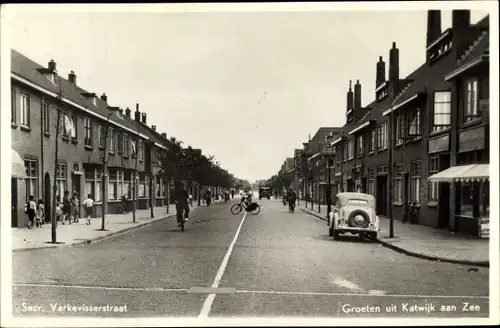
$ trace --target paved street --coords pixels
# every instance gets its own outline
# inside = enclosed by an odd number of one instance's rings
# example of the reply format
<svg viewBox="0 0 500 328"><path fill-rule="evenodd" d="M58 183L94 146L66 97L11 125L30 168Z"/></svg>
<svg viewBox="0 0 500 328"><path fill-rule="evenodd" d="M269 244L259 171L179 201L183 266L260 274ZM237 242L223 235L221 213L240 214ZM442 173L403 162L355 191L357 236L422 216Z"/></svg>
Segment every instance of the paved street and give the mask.
<svg viewBox="0 0 500 328"><path fill-rule="evenodd" d="M257 215L231 215L228 204L221 203L193 212L184 233L177 227L173 217L94 244L12 253L14 314L40 315L40 312L23 311L23 305L41 306L44 315L77 316L110 316L115 317L138 316L209 316L256 316L261 317L284 316L335 317L361 316L448 317L488 317L488 269L455 264L439 263L406 256L374 243L360 242L357 238L334 241L328 236L325 222L301 211L291 214L276 200L261 200L262 211ZM123 312L91 313L84 310L72 312L51 310L66 304L80 306L126 306ZM450 311L442 312L441 305L448 305ZM412 312L414 304L419 306L420 312ZM394 304L398 312L388 312ZM463 312L465 306L474 311Z"/></svg>

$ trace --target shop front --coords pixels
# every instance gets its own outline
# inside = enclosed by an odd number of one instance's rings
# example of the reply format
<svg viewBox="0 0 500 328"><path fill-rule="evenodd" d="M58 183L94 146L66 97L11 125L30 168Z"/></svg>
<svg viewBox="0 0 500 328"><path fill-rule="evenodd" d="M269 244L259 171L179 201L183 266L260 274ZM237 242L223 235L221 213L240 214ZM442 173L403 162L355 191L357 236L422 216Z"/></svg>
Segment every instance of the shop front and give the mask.
<svg viewBox="0 0 500 328"><path fill-rule="evenodd" d="M450 188L455 188L455 208L454 221L455 231L484 238L489 238L489 208L490 204L489 197L489 164L469 164L454 166L433 175L428 178L429 182L446 183L450 184Z"/></svg>

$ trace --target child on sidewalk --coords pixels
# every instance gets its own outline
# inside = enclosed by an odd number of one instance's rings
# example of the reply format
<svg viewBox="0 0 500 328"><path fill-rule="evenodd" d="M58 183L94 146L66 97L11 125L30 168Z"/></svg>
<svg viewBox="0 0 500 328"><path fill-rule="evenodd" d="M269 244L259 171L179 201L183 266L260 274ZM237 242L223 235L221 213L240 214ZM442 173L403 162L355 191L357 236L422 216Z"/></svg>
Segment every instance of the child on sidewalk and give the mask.
<svg viewBox="0 0 500 328"><path fill-rule="evenodd" d="M91 197L91 194L88 194L88 195L84 202L83 203L85 210L85 214L87 218L86 224L89 225L91 224L91 221L90 221L92 213L93 207L93 203L94 203Z"/></svg>
<svg viewBox="0 0 500 328"><path fill-rule="evenodd" d="M40 199L38 200L37 217L37 221L36 225L37 227L41 227L45 221L45 208L42 199Z"/></svg>

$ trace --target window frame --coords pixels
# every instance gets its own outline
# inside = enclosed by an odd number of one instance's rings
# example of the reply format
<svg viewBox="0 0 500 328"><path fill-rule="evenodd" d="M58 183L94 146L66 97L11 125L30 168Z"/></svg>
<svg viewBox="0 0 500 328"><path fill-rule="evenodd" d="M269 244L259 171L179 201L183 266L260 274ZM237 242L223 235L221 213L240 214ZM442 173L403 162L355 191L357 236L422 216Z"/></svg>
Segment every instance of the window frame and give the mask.
<svg viewBox="0 0 500 328"><path fill-rule="evenodd" d="M34 196L35 202L39 196L38 188L39 190L38 177L38 172L39 168L38 164L38 160L34 159L26 159L24 160L26 175L25 179L26 187L26 199L28 202L30 194ZM34 168L34 174L32 173Z"/></svg>
<svg viewBox="0 0 500 328"><path fill-rule="evenodd" d="M30 97L27 93L21 92L20 91L19 104L20 120L19 124L24 127L29 128L30 126L30 114L31 110L30 105ZM24 104L23 99L27 100ZM26 105L26 107L23 106Z"/></svg>
<svg viewBox="0 0 500 328"><path fill-rule="evenodd" d="M428 197L430 202L438 202L439 200L439 187L440 183L438 182L434 182L430 181L428 185L429 190L428 193ZM433 156L429 158L429 177L435 174L440 172L440 157L438 156Z"/></svg>
<svg viewBox="0 0 500 328"><path fill-rule="evenodd" d="M416 160L411 162L410 169L410 201L414 203L420 204L421 200L421 193L420 188L421 190L422 172L422 161L420 160Z"/></svg>
<svg viewBox="0 0 500 328"><path fill-rule="evenodd" d="M409 114L407 118L408 130L408 135L411 137L419 137L422 135L421 118L421 111L420 107L414 107L412 108L411 108L408 114Z"/></svg>
<svg viewBox="0 0 500 328"><path fill-rule="evenodd" d="M401 163L395 163L394 166L393 187L394 185L393 194L393 201L396 202L402 202L403 200L404 191L403 174L402 170L403 168L403 164Z"/></svg>
<svg viewBox="0 0 500 328"><path fill-rule="evenodd" d="M370 142L370 153L371 153L375 152L376 148L377 134L376 127L374 128L372 128L370 132L371 139Z"/></svg>
<svg viewBox="0 0 500 328"><path fill-rule="evenodd" d="M11 87L11 122L12 124L16 124L17 116L17 91L15 87Z"/></svg>
<svg viewBox="0 0 500 328"><path fill-rule="evenodd" d="M50 133L50 104L43 99L42 100L42 115L43 125L42 123L44 133Z"/></svg>
<svg viewBox="0 0 500 328"><path fill-rule="evenodd" d="M84 145L90 147L92 147L92 122L90 118L86 117L84 119L84 132L85 130L84 139Z"/></svg>
<svg viewBox="0 0 500 328"><path fill-rule="evenodd" d="M438 132L450 128L451 124L451 100L452 94L450 90L443 90L439 91L434 91L433 100L433 109L431 119L432 119L431 132ZM440 116L447 118L447 123L441 124L436 124L436 118ZM436 105L440 105L438 104L442 104L447 112L436 112ZM440 94L445 94L449 97L443 97L448 99L448 101L437 101L437 97ZM449 106L444 106L447 104Z"/></svg>
<svg viewBox="0 0 500 328"><path fill-rule="evenodd" d="M464 104L463 119L464 123L474 120L480 117L479 108L479 82L477 78L471 78L465 82L464 87L465 85L465 95ZM475 89L469 89L470 85L475 85ZM473 99L470 99L472 94L474 94ZM474 108L470 109L472 104Z"/></svg>
<svg viewBox="0 0 500 328"><path fill-rule="evenodd" d="M360 134L356 136L356 156L359 157L363 156L364 152L364 136L361 134Z"/></svg>
<svg viewBox="0 0 500 328"><path fill-rule="evenodd" d="M58 201L62 203L65 191L69 190L68 189L67 182L67 164L65 163L59 163L57 164L56 175L56 183L58 191L59 198ZM62 190L58 187L60 187L62 186L64 190Z"/></svg>

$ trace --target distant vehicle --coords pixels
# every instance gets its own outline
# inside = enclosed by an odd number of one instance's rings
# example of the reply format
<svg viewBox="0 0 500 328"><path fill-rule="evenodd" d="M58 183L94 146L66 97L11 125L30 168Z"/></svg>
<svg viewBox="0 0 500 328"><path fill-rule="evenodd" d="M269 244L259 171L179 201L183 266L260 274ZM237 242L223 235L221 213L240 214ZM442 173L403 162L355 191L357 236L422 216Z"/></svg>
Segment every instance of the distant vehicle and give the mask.
<svg viewBox="0 0 500 328"><path fill-rule="evenodd" d="M270 187L262 186L259 189L259 199L266 198L269 200L271 196L271 189Z"/></svg>
<svg viewBox="0 0 500 328"><path fill-rule="evenodd" d="M336 241L341 234L350 233L358 236L362 239L367 237L373 240L377 240L379 229L379 220L376 214L376 206L375 197L369 194L352 192L337 193L336 202L333 211L329 213L328 218L329 235L334 237Z"/></svg>

